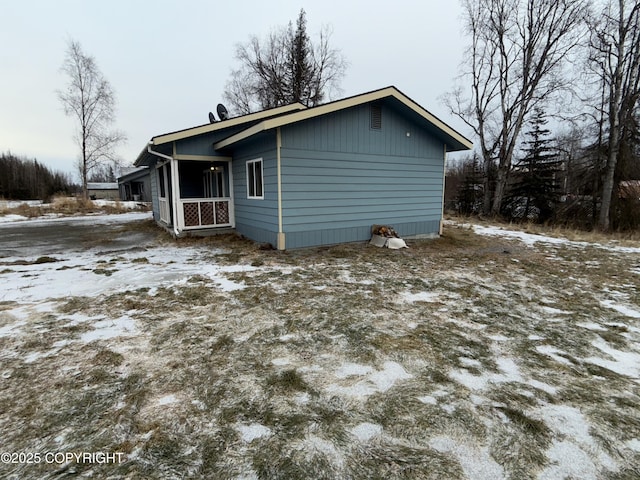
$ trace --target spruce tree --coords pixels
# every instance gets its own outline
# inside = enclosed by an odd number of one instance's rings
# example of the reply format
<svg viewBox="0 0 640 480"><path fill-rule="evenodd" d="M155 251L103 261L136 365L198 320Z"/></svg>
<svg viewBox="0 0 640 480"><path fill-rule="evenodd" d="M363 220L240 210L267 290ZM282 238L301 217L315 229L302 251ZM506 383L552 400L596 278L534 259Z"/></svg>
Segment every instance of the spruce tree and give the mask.
<svg viewBox="0 0 640 480"><path fill-rule="evenodd" d="M295 33L289 23L289 55L287 81L289 84L290 94L290 99L295 102L301 102L306 105L318 103L315 99L309 98L314 92L311 91L311 86L313 74L313 69L311 55L310 40L306 30L306 22L305 11L302 9L299 14L296 24Z"/></svg>
<svg viewBox="0 0 640 480"><path fill-rule="evenodd" d="M542 109L536 107L533 117L530 122L531 128L524 135L528 138L524 142L523 152L525 157L517 163L514 169L514 182L511 189L509 205L511 217L525 220L535 220L543 222L551 218L560 196L560 191L558 178L561 167L561 163L552 145L551 132L546 128L547 120Z"/></svg>
<svg viewBox="0 0 640 480"><path fill-rule="evenodd" d="M479 159L476 153L471 162L465 163L463 168L464 174L463 180L458 190L456 201L458 213L469 215L480 213L482 211L483 195L483 173L481 168Z"/></svg>

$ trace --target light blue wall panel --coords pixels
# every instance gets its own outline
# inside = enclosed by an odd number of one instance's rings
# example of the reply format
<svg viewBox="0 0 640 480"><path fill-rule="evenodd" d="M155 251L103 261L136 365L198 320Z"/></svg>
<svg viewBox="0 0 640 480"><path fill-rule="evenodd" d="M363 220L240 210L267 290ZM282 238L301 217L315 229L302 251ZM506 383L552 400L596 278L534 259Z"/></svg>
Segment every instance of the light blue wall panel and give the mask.
<svg viewBox="0 0 640 480"><path fill-rule="evenodd" d="M224 156L224 154L217 152L213 149L213 144L234 134L246 128L250 127L253 123L238 126L187 138L177 141L176 142L176 154L193 155L199 155Z"/></svg>
<svg viewBox="0 0 640 480"><path fill-rule="evenodd" d="M266 242L274 244L278 230L277 193L276 141L274 131L260 135L254 140L244 143L234 150L232 166L233 171L236 230L240 233L259 242ZM262 158L263 162L264 200L247 199L246 170L246 161Z"/></svg>
<svg viewBox="0 0 640 480"><path fill-rule="evenodd" d="M287 249L291 249L322 245L333 245L343 243L367 241L371 238L370 226L363 226L361 227L329 228L287 233L286 240L286 245ZM432 221L401 223L395 223L394 227L399 234L405 238L420 235L436 235L439 230L439 220Z"/></svg>
<svg viewBox="0 0 640 480"><path fill-rule="evenodd" d="M444 165L444 145L390 102L382 103L382 127L379 131L370 128L370 106L364 105L282 128L282 151L283 221L287 248L365 240L369 238L371 224L385 224L394 226L402 236L438 233L442 210L442 196Z"/></svg>
<svg viewBox="0 0 640 480"><path fill-rule="evenodd" d="M390 155L405 156L417 158L436 157L442 158L443 144L427 132L424 127L417 124L392 102L382 102L382 128L378 130L370 129L370 104L362 105L289 126L282 130L283 146L296 149L379 155Z"/></svg>
<svg viewBox="0 0 640 480"><path fill-rule="evenodd" d="M355 162L349 160L335 161L333 166L322 169L317 166L324 162L315 158L306 158L306 151L283 151L283 196L285 232L305 224L327 220L335 223L346 222L346 226L358 221L362 224L380 223L383 217L385 221L413 216L417 220L434 220L440 218L442 205L443 159L422 159L423 165L416 165L399 157L389 158L388 169L379 169L374 163L376 159L368 157L369 161ZM328 152L324 156L339 157Z"/></svg>

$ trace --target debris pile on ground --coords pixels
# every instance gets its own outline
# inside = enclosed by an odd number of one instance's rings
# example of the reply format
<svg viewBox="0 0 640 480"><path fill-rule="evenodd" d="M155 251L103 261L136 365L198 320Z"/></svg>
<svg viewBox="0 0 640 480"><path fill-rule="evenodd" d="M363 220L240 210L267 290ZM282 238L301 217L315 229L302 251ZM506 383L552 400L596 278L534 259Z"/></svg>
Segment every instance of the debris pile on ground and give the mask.
<svg viewBox="0 0 640 480"><path fill-rule="evenodd" d="M379 225L372 225L372 236L369 244L379 247L384 247L392 249L408 248L405 242L391 226Z"/></svg>

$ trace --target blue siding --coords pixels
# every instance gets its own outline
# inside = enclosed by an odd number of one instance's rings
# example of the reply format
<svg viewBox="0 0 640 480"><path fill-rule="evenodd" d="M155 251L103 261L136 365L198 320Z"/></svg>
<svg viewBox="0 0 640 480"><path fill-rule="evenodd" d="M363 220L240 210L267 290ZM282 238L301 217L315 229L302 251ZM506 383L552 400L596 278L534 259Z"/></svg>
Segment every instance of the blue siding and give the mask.
<svg viewBox="0 0 640 480"><path fill-rule="evenodd" d="M371 236L371 225L359 227L329 228L287 233L286 238L286 248L291 249L320 245L331 245L335 244L369 240ZM439 231L440 220L434 220L425 222L393 223L394 227L397 231L402 232L402 236L407 237L422 235L436 235Z"/></svg>
<svg viewBox="0 0 640 480"><path fill-rule="evenodd" d="M371 224L392 224L400 234L406 236L438 233L441 218L444 165L444 145L387 102L382 107L382 130L371 130L369 120L369 105L363 105L282 128L282 148L283 220L287 248L365 240L370 237Z"/></svg>
<svg viewBox="0 0 640 480"><path fill-rule="evenodd" d="M249 127L254 124L252 123L212 132L183 139L176 141L176 153L184 155L198 155L221 156L225 154L218 152L213 149L213 144Z"/></svg>
<svg viewBox="0 0 640 480"><path fill-rule="evenodd" d="M275 132L268 132L249 142L245 142L234 150L232 166L233 170L236 231L258 242L266 242L276 245L278 228L277 185L276 140ZM262 158L263 162L264 200L247 199L246 171L246 161Z"/></svg>
<svg viewBox="0 0 640 480"><path fill-rule="evenodd" d="M152 205L153 217L155 221L160 221L159 204L158 170L154 163L149 167L151 191Z"/></svg>

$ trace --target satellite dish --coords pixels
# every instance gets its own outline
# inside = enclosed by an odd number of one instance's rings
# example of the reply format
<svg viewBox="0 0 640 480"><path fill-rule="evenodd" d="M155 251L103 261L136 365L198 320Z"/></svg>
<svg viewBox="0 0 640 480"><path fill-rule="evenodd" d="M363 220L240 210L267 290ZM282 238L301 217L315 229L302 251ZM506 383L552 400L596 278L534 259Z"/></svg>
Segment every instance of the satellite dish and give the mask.
<svg viewBox="0 0 640 480"><path fill-rule="evenodd" d="M213 113L212 112L208 112L210 113L208 114L210 123L212 123L216 122L216 119Z"/></svg>
<svg viewBox="0 0 640 480"><path fill-rule="evenodd" d="M218 104L217 107L217 113L221 120L225 120L229 118L229 116L228 112L226 108L223 104Z"/></svg>

